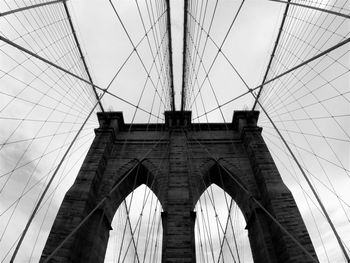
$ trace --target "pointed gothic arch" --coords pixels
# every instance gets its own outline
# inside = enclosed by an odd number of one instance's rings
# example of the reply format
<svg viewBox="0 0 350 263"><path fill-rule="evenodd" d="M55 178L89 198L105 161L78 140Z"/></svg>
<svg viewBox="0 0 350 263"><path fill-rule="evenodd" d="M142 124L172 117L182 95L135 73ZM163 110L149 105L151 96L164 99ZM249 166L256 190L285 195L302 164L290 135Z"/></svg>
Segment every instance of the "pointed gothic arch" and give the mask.
<svg viewBox="0 0 350 263"><path fill-rule="evenodd" d="M160 262L161 258L162 242L162 228L161 215L162 207L159 200L152 190L145 184L141 184L124 199L117 209L111 222L112 230L110 231L105 260L105 262L130 262Z"/></svg>
<svg viewBox="0 0 350 263"><path fill-rule="evenodd" d="M111 222L119 206L127 196L143 184L147 186L152 191L163 206L163 201L160 197L159 190L160 192L157 174L161 172L152 163L152 162L146 159L141 160L133 159L124 164L116 163L112 161L107 165L104 174L104 178L101 184L99 195L100 199L108 195L109 197L105 204L106 214Z"/></svg>
<svg viewBox="0 0 350 263"><path fill-rule="evenodd" d="M196 194L196 199L194 199L194 204L196 204L199 198L207 189L210 185L214 184L223 189L226 193L230 195L240 208L246 219L246 221L249 216L250 212L250 196L242 187L248 190L253 194L257 192L257 188L254 181L252 179L252 171L250 170L241 171L236 165L231 164L228 160L222 158L217 161L213 159L208 160L201 170L201 177L202 183L198 189L198 194Z"/></svg>
<svg viewBox="0 0 350 263"><path fill-rule="evenodd" d="M108 242L111 223L116 212L121 203L125 200L127 196L144 183L156 196L160 200L157 196L158 192L158 186L157 179L152 172L147 169L142 160L134 159L121 162L117 159L118 165L113 161L103 164L103 178L98 179L100 173L96 173L89 178L86 178L86 171L82 168L74 184L67 193L64 200L52 229L43 254L42 259L47 255L50 255L55 248L59 245L63 237L62 233L68 233L73 230L76 225L87 215L90 210L104 198L108 197L101 207L94 212L91 217L78 231L77 234L58 251L58 255L64 256L70 262L103 262Z"/></svg>
<svg viewBox="0 0 350 263"><path fill-rule="evenodd" d="M295 244L283 231L294 231L290 226L294 224L305 227L291 192L284 183L273 163L273 167L269 169L269 173L264 175L262 170L255 166L254 160L251 160L250 168L246 164L232 163L231 159L223 158L216 160L212 158L205 161L200 170L202 184L197 187L199 191L194 200L195 205L206 190L213 184L219 187L232 198L238 206L244 217L248 233L249 241L254 262L312 262L314 261L299 248ZM270 217L276 218L282 222L292 220L294 221L287 224L289 228L281 229ZM295 256L291 256L287 251L290 249L290 243L294 244ZM268 209L263 210L252 200L253 198ZM270 175L269 174L273 174L273 178L263 178ZM267 146L261 143L260 149ZM304 235L306 230L302 230L301 235ZM285 204L278 204L282 200ZM297 236L296 231L291 234ZM272 179L273 183L269 182ZM270 155L267 156L272 159Z"/></svg>
<svg viewBox="0 0 350 263"><path fill-rule="evenodd" d="M196 257L199 262L240 262L243 258L249 262L252 262L252 251L250 247L250 243L248 237L248 233L245 228L246 222L242 211L237 204L225 190L213 182L212 182L201 195L195 206L195 210L197 215L195 227L196 249Z"/></svg>

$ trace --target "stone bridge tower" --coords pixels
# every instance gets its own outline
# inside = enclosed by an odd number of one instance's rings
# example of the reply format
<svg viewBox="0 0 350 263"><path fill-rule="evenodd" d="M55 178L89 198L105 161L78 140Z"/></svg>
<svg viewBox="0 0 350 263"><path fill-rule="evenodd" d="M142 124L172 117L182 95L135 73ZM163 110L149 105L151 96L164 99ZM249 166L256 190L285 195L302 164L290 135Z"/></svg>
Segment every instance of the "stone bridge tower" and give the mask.
<svg viewBox="0 0 350 263"><path fill-rule="evenodd" d="M191 112L165 112L165 124L124 124L122 112L98 113L100 127L95 130L96 136L81 168L75 182L66 194L55 221L40 260L44 261L54 250L57 250L49 262L90 262L99 263L104 261L113 216L121 202L139 185L146 184L157 196L163 208L162 217L163 231L162 262L196 262L194 227L196 215L193 209L199 198L209 185L213 183L224 189L237 203L245 218L254 261L263 263L278 262L313 262L280 227L270 219L272 215L317 261L316 254L304 223L291 193L284 184L261 135L261 128L257 126L258 111L235 111L232 123L191 124ZM80 223L81 227L58 249L59 245ZM257 199L264 209L251 201ZM90 215L88 219L81 224L86 215Z"/></svg>

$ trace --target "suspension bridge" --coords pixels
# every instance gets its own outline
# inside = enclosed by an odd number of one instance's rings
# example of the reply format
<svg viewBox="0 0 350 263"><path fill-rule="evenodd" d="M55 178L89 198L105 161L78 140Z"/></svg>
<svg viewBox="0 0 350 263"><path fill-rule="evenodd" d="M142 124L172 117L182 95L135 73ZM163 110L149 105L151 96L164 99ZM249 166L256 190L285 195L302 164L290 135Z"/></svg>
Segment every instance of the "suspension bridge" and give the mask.
<svg viewBox="0 0 350 263"><path fill-rule="evenodd" d="M63 0L2 0L0 6L0 256L2 262L173 262L217 262L350 262L350 75L349 71L350 7L348 0L183 0L107 0L103 1Z"/></svg>

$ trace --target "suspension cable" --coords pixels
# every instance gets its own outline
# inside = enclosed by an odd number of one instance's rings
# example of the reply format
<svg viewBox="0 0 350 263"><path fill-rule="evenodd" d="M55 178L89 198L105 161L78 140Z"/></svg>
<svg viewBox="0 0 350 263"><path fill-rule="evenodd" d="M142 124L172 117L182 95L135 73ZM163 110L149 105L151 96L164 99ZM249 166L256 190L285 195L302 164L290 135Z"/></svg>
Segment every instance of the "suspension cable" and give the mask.
<svg viewBox="0 0 350 263"><path fill-rule="evenodd" d="M185 104L186 98L185 90L185 86L187 66L187 48L188 20L188 0L184 0L184 16L183 35L183 55L182 74L182 82L181 101L181 111L184 111L186 106Z"/></svg>
<svg viewBox="0 0 350 263"><path fill-rule="evenodd" d="M94 93L96 98L97 99L101 110L104 112L104 109L102 105L101 101L98 100L98 94L97 92L89 70L85 59L79 42L70 14L66 1L66 0L63 2L64 7L71 29L77 48L85 70L88 77L90 83L92 83L91 87L92 87Z"/></svg>
<svg viewBox="0 0 350 263"><path fill-rule="evenodd" d="M168 35L168 47L169 67L170 79L171 99L171 105L172 111L175 111L175 94L174 89L173 70L173 61L172 42L171 23L171 19L170 4L169 0L165 0L166 5L167 19L167 26L166 24Z"/></svg>
<svg viewBox="0 0 350 263"><path fill-rule="evenodd" d="M285 22L288 12L291 0L288 0L287 4L286 2L286 5L281 23L279 30L274 46L273 50L271 54L270 59L263 78L262 83L264 83L265 82L269 72L271 65L277 49L282 32ZM261 86L258 91L257 98L258 100L259 98L263 88L263 86ZM257 102L255 101L253 105L252 111L253 110L254 110L256 106Z"/></svg>

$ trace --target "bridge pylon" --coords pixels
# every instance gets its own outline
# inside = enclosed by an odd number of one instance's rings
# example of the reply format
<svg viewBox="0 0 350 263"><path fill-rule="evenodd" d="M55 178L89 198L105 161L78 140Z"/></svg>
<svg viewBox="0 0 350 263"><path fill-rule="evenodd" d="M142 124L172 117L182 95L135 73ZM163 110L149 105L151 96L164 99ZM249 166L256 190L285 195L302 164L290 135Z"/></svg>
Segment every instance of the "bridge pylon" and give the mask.
<svg viewBox="0 0 350 263"><path fill-rule="evenodd" d="M235 111L232 123L222 123L200 124L191 123L191 112L187 111L165 112L165 124L125 124L121 112L107 112L98 114L100 127L95 130L95 137L74 183L66 194L53 225L42 255L41 262L51 255L50 262L104 262L112 219L121 202L138 186L145 184L152 190L159 200L163 210L161 214L163 229L162 262L196 262L195 239L194 231L196 215L194 208L202 193L212 184L216 184L234 199L244 215L254 262L268 263L277 262L314 262L317 257L307 230L291 192L283 182L281 177L261 134L262 129L257 124L259 111Z"/></svg>

